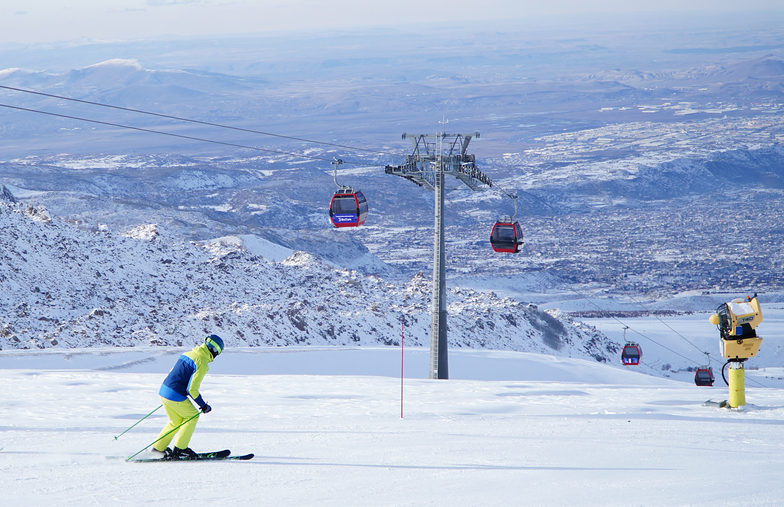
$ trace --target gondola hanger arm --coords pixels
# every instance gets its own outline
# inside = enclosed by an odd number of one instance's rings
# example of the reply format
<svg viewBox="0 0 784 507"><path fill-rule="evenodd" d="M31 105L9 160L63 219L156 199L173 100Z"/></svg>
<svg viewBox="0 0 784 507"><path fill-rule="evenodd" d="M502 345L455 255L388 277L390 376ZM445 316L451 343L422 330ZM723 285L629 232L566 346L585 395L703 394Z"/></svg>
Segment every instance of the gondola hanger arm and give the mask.
<svg viewBox="0 0 784 507"><path fill-rule="evenodd" d="M335 166L334 167L333 180L335 184L338 189L339 190L343 188L337 181L337 174L338 166L342 164L343 163L342 159L334 158L334 160L330 163Z"/></svg>

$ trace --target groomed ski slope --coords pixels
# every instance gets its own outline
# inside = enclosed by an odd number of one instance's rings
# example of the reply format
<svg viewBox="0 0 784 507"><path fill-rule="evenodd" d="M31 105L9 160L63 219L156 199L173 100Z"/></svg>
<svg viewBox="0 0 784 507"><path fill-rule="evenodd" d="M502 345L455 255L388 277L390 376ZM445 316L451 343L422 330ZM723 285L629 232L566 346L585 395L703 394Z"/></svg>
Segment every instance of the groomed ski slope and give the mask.
<svg viewBox="0 0 784 507"><path fill-rule="evenodd" d="M12 351L0 353L0 379L5 387L0 408L0 466L3 505L136 505L405 506L780 506L784 495L784 391L774 387L748 387L746 411L740 412L701 406L707 398L726 399L728 393L720 378L713 389L637 373L613 365L519 352L450 351L451 381L423 380L429 350L405 349L404 418L400 418L400 348L233 350L219 357L201 388L213 411L202 417L191 445L197 452L229 448L237 454L252 452L257 456L249 462L127 463L122 459L106 459L131 455L155 439L166 418L156 413L116 441L114 437L158 405L157 389L180 350L82 350L75 354ZM748 376L760 381L784 376L780 369L749 370ZM302 375L303 368L319 375Z"/></svg>

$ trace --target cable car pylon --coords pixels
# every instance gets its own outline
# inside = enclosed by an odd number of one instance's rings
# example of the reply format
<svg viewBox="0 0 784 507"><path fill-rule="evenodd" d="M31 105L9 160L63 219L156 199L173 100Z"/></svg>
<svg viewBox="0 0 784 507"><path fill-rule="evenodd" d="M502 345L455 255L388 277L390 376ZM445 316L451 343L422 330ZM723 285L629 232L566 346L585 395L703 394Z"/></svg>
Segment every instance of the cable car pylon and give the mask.
<svg viewBox="0 0 784 507"><path fill-rule="evenodd" d="M431 346L429 375L430 379L448 379L447 307L446 299L445 252L444 227L444 207L445 175L452 175L474 191L481 191L493 186L492 180L476 168L474 155L465 153L473 136L479 138L479 132L468 134L447 134L445 130L447 120L443 120L444 128L440 134L422 134L413 136L403 133L402 138L411 140L414 150L402 166L385 166L385 173L395 175L409 180L421 187L435 192L435 206L433 286L431 333Z"/></svg>

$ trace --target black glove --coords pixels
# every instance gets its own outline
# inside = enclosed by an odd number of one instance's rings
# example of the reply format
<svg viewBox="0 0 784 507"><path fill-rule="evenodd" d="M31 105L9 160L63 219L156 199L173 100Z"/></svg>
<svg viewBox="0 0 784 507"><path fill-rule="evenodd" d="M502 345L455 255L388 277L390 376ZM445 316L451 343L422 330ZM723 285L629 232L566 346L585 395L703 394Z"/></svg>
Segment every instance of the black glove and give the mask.
<svg viewBox="0 0 784 507"><path fill-rule="evenodd" d="M210 406L210 405L205 403L202 407L201 409L202 413L206 414L210 412L212 410Z"/></svg>

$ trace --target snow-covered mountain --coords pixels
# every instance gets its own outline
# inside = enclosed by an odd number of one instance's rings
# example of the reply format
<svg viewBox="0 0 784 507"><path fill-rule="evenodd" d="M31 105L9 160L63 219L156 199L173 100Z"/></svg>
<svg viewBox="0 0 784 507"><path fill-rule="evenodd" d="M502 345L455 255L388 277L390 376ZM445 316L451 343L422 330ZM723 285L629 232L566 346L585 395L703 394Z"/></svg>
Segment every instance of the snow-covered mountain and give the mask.
<svg viewBox="0 0 784 507"><path fill-rule="evenodd" d="M420 274L404 282L389 282L382 278L327 265L308 253L295 251L279 262L274 261L289 253L279 245L254 236L233 237L203 242L184 242L165 228L146 223L118 233L107 228L83 229L40 208L0 201L0 325L1 348L24 348L159 345L188 345L198 342L204 334L217 333L233 346L341 345L396 345L403 324L416 345L429 345L431 280ZM450 347L481 348L526 351L606 361L617 354L620 346L591 327L494 294L456 288L449 291Z"/></svg>

